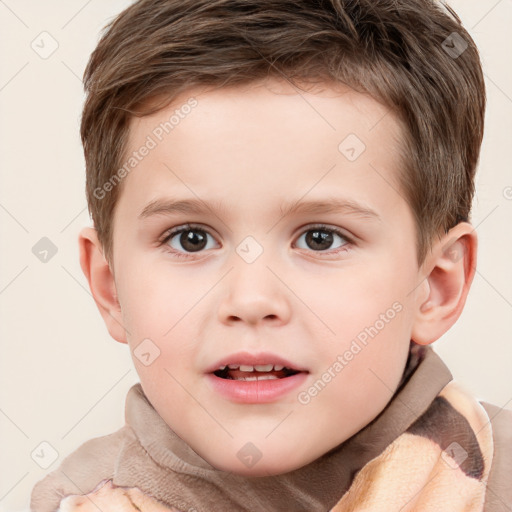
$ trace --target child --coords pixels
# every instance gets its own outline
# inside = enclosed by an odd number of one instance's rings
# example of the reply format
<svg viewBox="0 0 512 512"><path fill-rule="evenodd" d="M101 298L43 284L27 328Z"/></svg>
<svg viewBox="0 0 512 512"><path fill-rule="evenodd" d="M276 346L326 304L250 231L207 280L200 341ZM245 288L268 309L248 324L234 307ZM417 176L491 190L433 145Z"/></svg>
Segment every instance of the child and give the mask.
<svg viewBox="0 0 512 512"><path fill-rule="evenodd" d="M477 48L452 9L432 0L139 0L113 20L91 57L85 73L86 100L81 127L87 170L87 196L95 228L84 228L79 237L80 263L111 337L129 345L140 380L127 394L125 426L115 433L87 441L33 488L31 505L33 512L67 511L359 511L512 511L512 412L478 401L452 379L451 373L430 345L457 322L475 273L477 237L469 218L485 113L484 81Z"/></svg>

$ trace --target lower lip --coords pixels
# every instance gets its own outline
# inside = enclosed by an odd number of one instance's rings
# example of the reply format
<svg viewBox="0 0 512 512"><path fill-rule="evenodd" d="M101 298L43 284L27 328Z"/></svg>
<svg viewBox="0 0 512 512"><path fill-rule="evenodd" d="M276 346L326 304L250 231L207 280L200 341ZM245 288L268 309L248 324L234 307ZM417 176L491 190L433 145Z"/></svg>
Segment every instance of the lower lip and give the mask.
<svg viewBox="0 0 512 512"><path fill-rule="evenodd" d="M208 374L207 378L214 390L229 400L240 403L267 403L275 401L281 398L305 382L308 374L305 372L301 372L285 378L264 380L248 381L225 379L218 377L213 374Z"/></svg>

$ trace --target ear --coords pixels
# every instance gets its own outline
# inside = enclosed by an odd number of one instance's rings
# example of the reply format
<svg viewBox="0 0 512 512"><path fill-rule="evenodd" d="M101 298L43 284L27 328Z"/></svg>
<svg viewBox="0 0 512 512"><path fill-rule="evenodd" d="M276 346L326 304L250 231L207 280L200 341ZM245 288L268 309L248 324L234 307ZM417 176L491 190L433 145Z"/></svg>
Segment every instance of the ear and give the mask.
<svg viewBox="0 0 512 512"><path fill-rule="evenodd" d="M421 285L411 339L421 345L427 345L437 340L456 322L462 312L476 270L477 248L477 237L474 227L466 222L460 222L434 244L432 251L425 261L423 266L425 278Z"/></svg>
<svg viewBox="0 0 512 512"><path fill-rule="evenodd" d="M89 227L81 229L78 239L80 258L80 264L83 272L88 281L91 292L110 334L114 339L122 343L127 343L126 332L122 324L121 306L118 300L114 277L109 265L104 256L101 245L98 238L96 229Z"/></svg>

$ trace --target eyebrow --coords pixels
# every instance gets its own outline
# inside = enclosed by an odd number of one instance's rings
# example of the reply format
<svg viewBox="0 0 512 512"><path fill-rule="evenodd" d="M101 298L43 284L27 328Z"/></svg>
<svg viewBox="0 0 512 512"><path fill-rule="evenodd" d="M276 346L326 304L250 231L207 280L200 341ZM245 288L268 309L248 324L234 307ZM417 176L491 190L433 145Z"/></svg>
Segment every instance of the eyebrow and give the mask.
<svg viewBox="0 0 512 512"><path fill-rule="evenodd" d="M369 207L349 199L335 198L328 198L323 200L298 201L285 203L280 206L279 211L283 217L293 214L302 213L317 214L340 213L357 216L371 220L382 220L378 213ZM196 214L206 214L215 211L222 213L227 212L225 207L221 202L214 201L209 204L204 201L197 199L190 199L176 200L168 198L156 199L147 204L139 215L139 219L144 219L152 216L161 215L170 215L175 213Z"/></svg>

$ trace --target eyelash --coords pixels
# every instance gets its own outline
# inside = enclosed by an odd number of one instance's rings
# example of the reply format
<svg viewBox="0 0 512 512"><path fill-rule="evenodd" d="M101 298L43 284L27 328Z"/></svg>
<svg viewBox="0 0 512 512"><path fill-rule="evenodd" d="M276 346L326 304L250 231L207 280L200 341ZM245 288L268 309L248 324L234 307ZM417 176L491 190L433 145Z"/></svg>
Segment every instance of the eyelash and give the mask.
<svg viewBox="0 0 512 512"><path fill-rule="evenodd" d="M188 252L177 251L171 248L167 244L168 241L181 232L188 231L198 230L212 236L210 232L199 225L191 224L186 224L166 231L158 243L158 246L165 246L164 250L169 253L178 258L189 258L195 254L194 252ZM353 240L338 229L322 224L313 224L301 232L299 238L305 233L315 230L318 230L336 234L347 242L342 246L333 251L316 251L310 250L310 252L315 252L321 254L327 254L331 255L346 251L348 246L353 245ZM203 251L198 251L199 253Z"/></svg>

